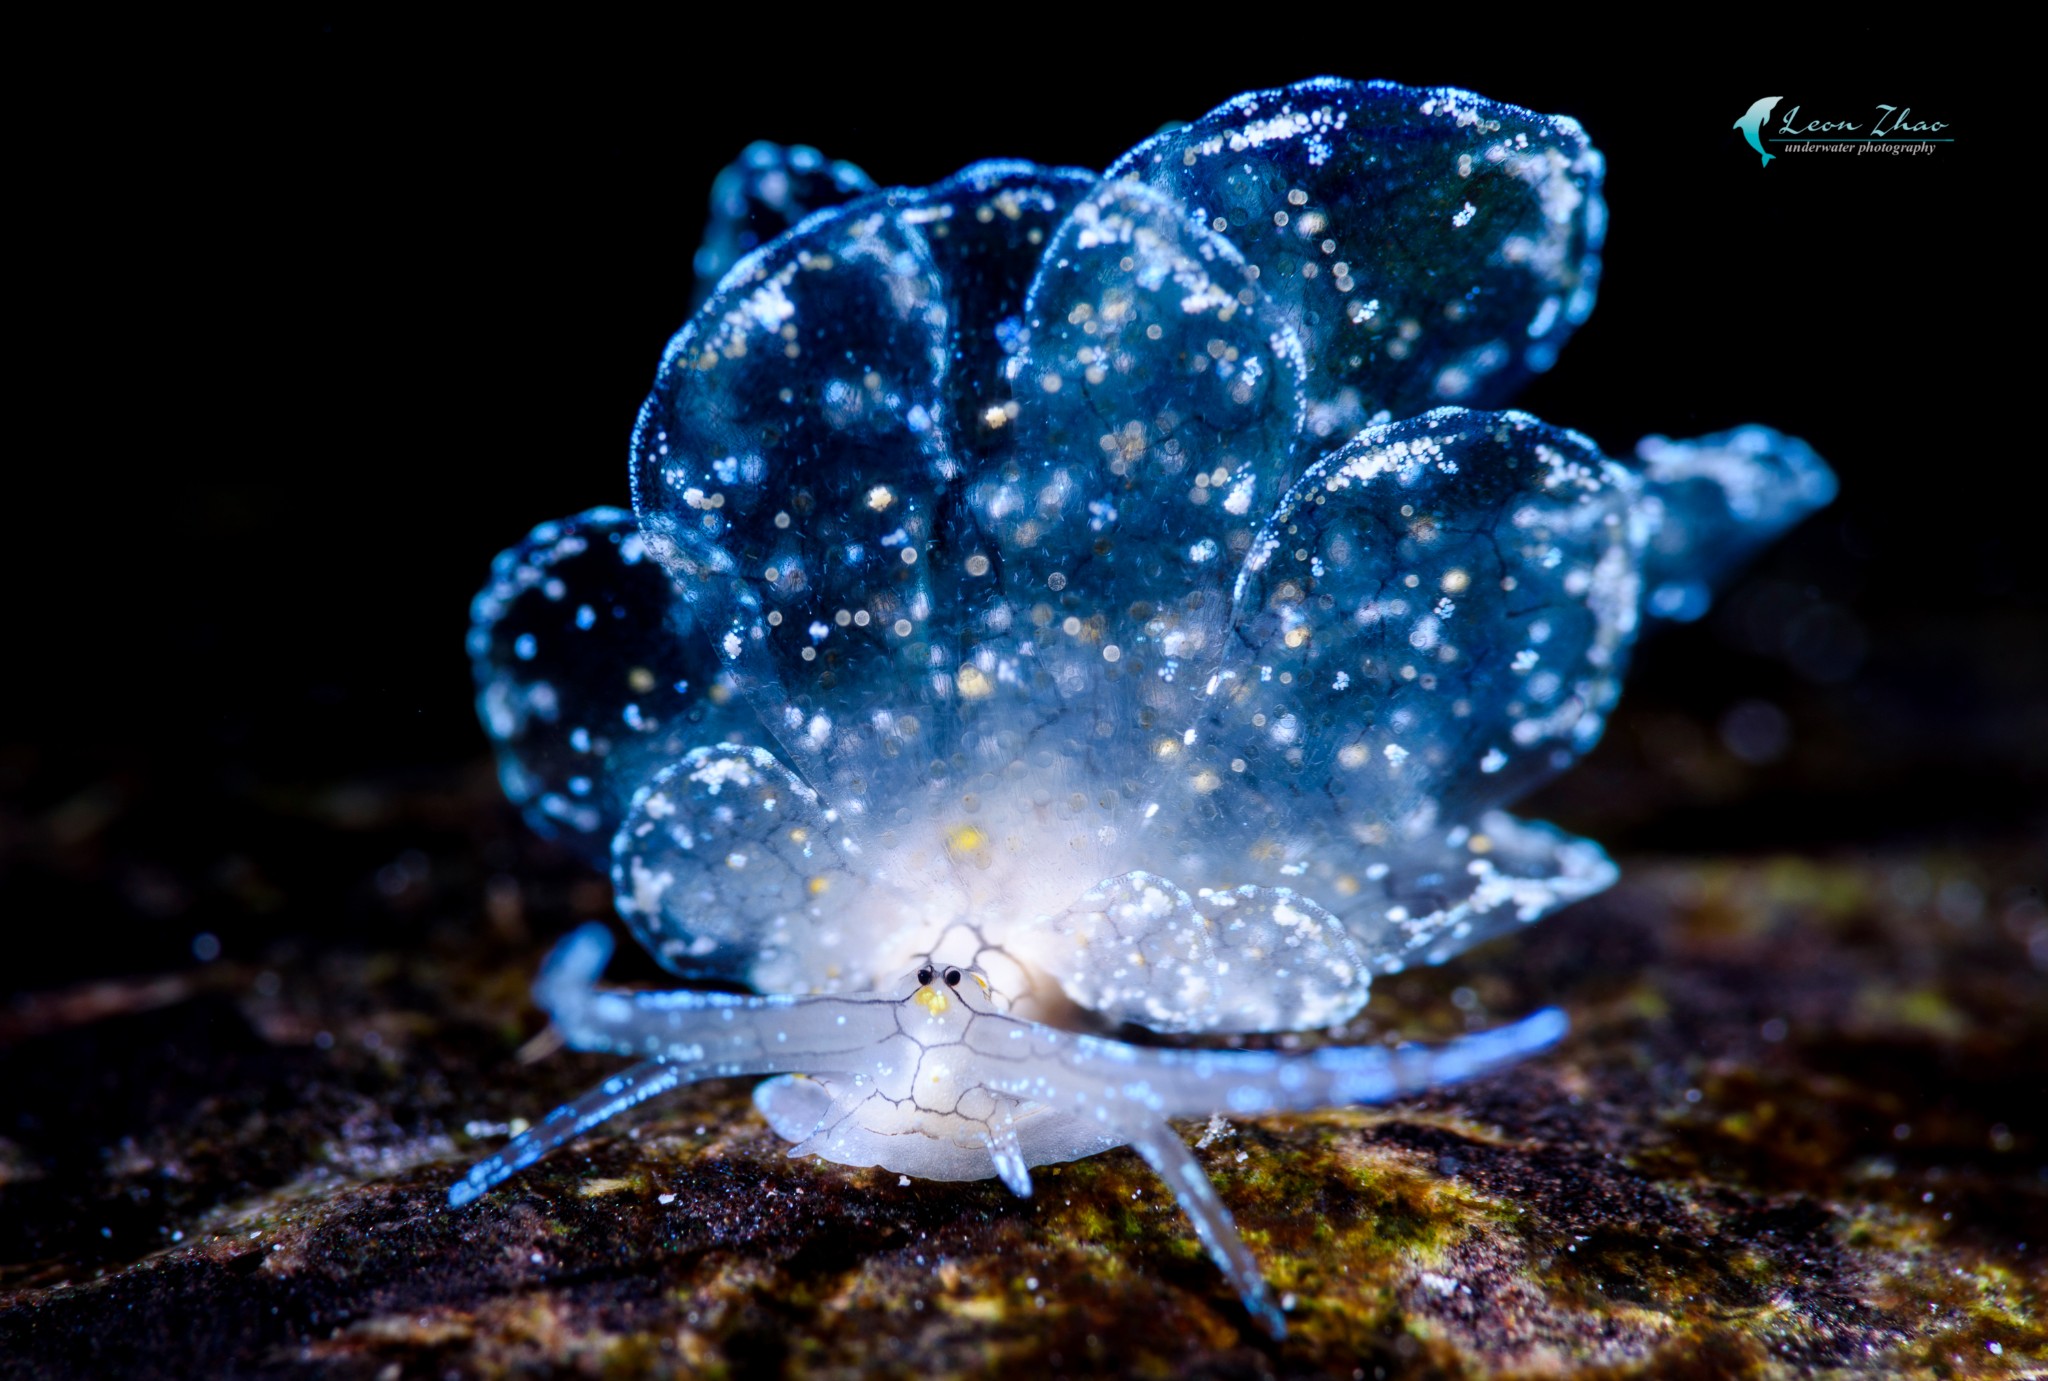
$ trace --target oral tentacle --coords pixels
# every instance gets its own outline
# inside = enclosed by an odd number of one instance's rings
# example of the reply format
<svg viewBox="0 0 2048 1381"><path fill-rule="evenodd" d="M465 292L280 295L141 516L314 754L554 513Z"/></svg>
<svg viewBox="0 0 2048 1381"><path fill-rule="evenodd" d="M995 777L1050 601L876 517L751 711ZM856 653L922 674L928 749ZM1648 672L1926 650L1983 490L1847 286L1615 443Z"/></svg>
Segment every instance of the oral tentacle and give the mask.
<svg viewBox="0 0 2048 1381"><path fill-rule="evenodd" d="M502 1151L474 1165L464 1177L451 1186L446 1197L450 1208L461 1208L561 1146L580 1137L641 1102L677 1087L686 1078L679 1067L657 1058L627 1068L571 1102L554 1109L536 1126L514 1139Z"/></svg>
<svg viewBox="0 0 2048 1381"><path fill-rule="evenodd" d="M1205 1116L1219 1111L1248 1116L1383 1102L1474 1079L1517 1062L1554 1045L1568 1030L1568 1019L1558 1009L1544 1009L1510 1025L1461 1037L1438 1046L1330 1047L1310 1052L1175 1050L1125 1047L1132 1053L1121 1057L1127 1071L1107 1092L1113 1100L1134 1102L1164 1117Z"/></svg>
<svg viewBox="0 0 2048 1381"><path fill-rule="evenodd" d="M884 1043L903 1038L896 1019L897 1001L880 994L850 997L786 995L757 996L687 991L639 992L600 991L593 986L611 952L612 940L602 925L582 926L559 945L544 965L534 993L572 1048L655 1058L673 1066L677 1081L792 1073L851 1074L870 1068Z"/></svg>

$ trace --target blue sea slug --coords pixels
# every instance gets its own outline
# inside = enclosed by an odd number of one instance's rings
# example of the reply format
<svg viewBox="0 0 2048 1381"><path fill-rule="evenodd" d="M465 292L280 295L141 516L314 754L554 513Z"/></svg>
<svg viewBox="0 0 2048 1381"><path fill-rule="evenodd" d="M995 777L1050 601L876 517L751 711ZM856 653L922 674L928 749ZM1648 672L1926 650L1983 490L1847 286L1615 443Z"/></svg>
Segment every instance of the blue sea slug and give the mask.
<svg viewBox="0 0 2048 1381"><path fill-rule="evenodd" d="M500 558L474 606L470 648L505 790L534 824L610 870L619 916L667 969L764 994L598 990L610 940L601 926L570 935L544 967L535 994L570 1044L638 1062L476 1166L449 1191L457 1207L633 1104L689 1080L762 1075L755 1102L795 1154L943 1180L995 1176L1028 1195L1031 1168L1131 1145L1164 1177L1249 1311L1277 1334L1284 1323L1221 1200L1166 1119L1374 1102L1482 1074L1554 1044L1566 1022L1552 1010L1433 1049L1331 1048L1295 1053L1129 1044L1119 1026L1187 1038L1331 1028L1364 1006L1372 978L1447 958L1609 886L1617 873L1599 846L1504 809L1596 744L1646 620L1695 618L1738 562L1832 496L1833 476L1803 444L1758 426L1612 459L1585 437L1502 407L1592 310L1605 225L1601 160L1578 125L1456 91L1325 79L1242 97L1136 147L1104 173L985 162L931 188L875 190L858 168L757 145L725 179L702 264L723 274L667 350L632 440L633 513L601 508L544 525Z"/></svg>

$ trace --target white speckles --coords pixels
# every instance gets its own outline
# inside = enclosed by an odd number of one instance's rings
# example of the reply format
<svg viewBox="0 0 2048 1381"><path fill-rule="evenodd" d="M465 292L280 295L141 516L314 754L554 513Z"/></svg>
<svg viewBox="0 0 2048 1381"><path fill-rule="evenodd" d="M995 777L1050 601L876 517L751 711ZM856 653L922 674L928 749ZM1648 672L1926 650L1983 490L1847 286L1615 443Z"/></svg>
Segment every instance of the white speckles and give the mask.
<svg viewBox="0 0 2048 1381"><path fill-rule="evenodd" d="M753 786L757 779L753 766L745 757L737 754L708 756L697 768L688 774L690 780L702 784L710 795L716 796L728 785L743 788Z"/></svg>
<svg viewBox="0 0 2048 1381"><path fill-rule="evenodd" d="M1451 222L1454 227L1462 229L1471 222L1477 212L1477 208L1472 202L1466 201L1460 210L1452 215Z"/></svg>

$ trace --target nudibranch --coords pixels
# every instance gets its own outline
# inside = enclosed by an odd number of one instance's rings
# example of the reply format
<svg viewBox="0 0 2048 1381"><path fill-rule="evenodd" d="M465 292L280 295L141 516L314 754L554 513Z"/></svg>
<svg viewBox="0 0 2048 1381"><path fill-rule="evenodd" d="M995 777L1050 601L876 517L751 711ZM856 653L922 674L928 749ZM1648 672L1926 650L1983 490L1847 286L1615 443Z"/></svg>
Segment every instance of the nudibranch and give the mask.
<svg viewBox="0 0 2048 1381"><path fill-rule="evenodd" d="M879 190L853 166L759 144L721 177L699 269L720 276L666 352L632 438L633 512L600 508L544 525L498 559L474 605L470 650L504 788L534 826L610 870L619 915L666 969L763 994L596 990L610 942L600 926L577 931L547 961L535 994L570 1044L640 1061L479 1164L449 1192L458 1206L633 1104L688 1080L765 1075L755 1102L792 1153L937 1179L999 1178L1027 1195L1030 1168L1131 1145L1163 1176L1250 1312L1277 1334L1283 1323L1225 1207L1166 1119L1374 1102L1478 1075L1550 1046L1566 1028L1555 1010L1432 1049L1330 1048L1291 1053L1129 1044L1119 1026L1187 1038L1332 1028L1363 1007L1372 977L1447 958L1608 886L1617 873L1599 846L1503 809L1595 745L1646 620L1695 618L1738 562L1833 496L1833 475L1803 443L1757 426L1609 458L1588 438L1502 407L1591 311L1605 226L1601 160L1578 125L1456 91L1325 79L1243 97L1145 141L1102 173L983 162L932 188Z"/></svg>

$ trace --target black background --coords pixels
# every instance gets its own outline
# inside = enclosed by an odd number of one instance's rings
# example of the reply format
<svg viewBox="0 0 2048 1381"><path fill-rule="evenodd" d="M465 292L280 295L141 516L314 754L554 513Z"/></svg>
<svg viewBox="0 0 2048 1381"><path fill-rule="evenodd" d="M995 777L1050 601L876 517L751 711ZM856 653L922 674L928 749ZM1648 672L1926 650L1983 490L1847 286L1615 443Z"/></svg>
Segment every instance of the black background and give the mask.
<svg viewBox="0 0 2048 1381"><path fill-rule="evenodd" d="M2004 118L1970 65L1998 36L1849 26L1802 32L1728 10L1664 34L1532 33L1447 11L1425 26L1301 10L1206 28L1190 15L999 10L931 22L880 8L821 20L761 9L712 27L438 27L325 13L249 29L78 30L22 42L15 63L32 89L9 217L35 246L17 265L30 314L5 573L10 699L0 737L0 916L10 935L4 990L186 964L202 930L244 958L286 939L386 941L423 919L397 904L407 869L452 868L472 900L490 871L522 868L510 811L473 822L485 758L461 647L467 602L493 554L539 520L626 497L627 431L666 338L684 319L710 178L751 138L813 143L888 183L929 183L982 156L1100 167L1168 119L1191 118L1233 93L1324 73L1449 85L1580 119L1609 159L1610 237L1598 310L1520 405L1624 454L1644 432L1688 436L1758 420L1807 437L1841 474L1842 500L1771 554L1718 615L1647 643L1606 745L1531 807L1627 851L1845 851L2041 836L2047 775L2041 520L2028 493L2040 451L2017 427L1994 330L2030 306L2005 274L2026 260L1994 174ZM1762 94L1817 115L1866 120L1880 100L1950 124L1953 142L1924 157L1786 155L1766 169L1729 126ZM1792 736L1782 759L1754 766L1728 752L1717 727L1732 705L1756 698L1785 712Z"/></svg>

